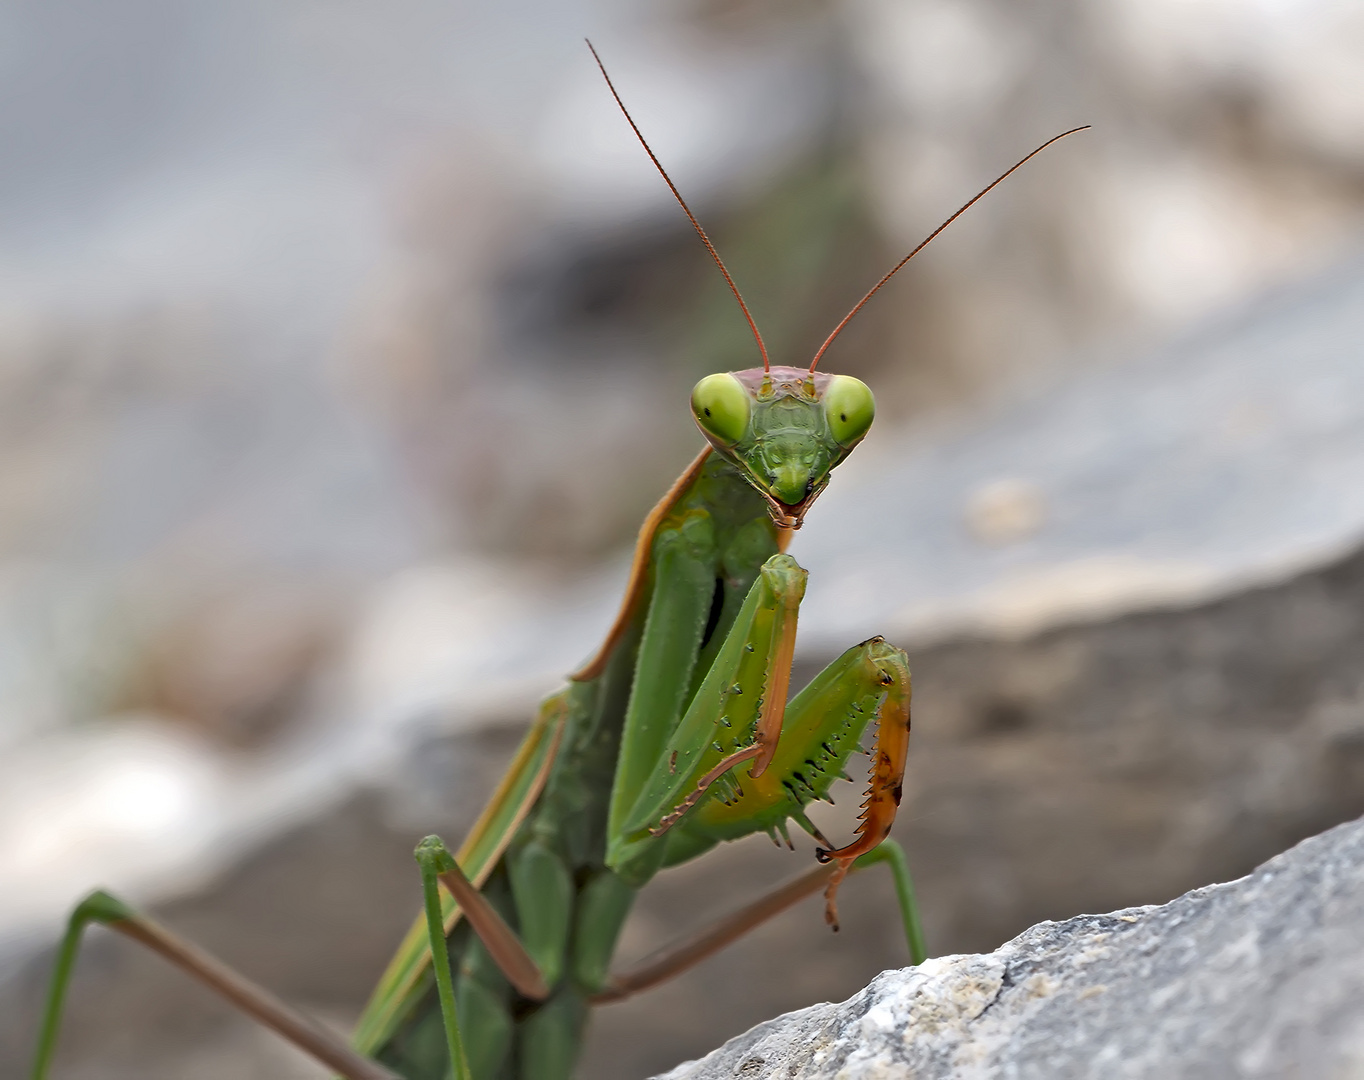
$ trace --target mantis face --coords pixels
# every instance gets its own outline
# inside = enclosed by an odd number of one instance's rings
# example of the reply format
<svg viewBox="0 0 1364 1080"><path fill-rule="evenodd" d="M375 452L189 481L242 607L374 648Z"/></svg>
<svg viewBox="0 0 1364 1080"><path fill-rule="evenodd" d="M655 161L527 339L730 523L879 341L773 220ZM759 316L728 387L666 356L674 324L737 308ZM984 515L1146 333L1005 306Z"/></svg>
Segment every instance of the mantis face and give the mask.
<svg viewBox="0 0 1364 1080"><path fill-rule="evenodd" d="M854 377L813 372L802 368L774 366L768 372L761 368L705 376L693 390L692 408L697 424L713 448L736 468L767 499L773 520L782 528L799 529L809 507L827 483L831 471L867 433L876 412L872 393L867 385Z"/></svg>

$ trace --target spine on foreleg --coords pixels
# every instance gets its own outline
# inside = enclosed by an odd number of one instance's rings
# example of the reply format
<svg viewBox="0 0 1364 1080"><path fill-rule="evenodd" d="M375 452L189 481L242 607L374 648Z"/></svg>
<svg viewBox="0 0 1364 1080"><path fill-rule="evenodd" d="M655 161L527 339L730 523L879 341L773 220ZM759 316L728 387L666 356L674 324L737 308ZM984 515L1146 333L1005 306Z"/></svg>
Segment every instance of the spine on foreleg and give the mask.
<svg viewBox="0 0 1364 1080"><path fill-rule="evenodd" d="M901 801L910 727L911 680L906 654L878 637L864 643L876 650L873 655L885 693L876 715L877 727L869 785L852 843L837 849L816 848L816 856L820 862L837 862L837 868L826 889L826 922L837 931L839 923L836 900L838 887L857 858L872 850L888 837Z"/></svg>

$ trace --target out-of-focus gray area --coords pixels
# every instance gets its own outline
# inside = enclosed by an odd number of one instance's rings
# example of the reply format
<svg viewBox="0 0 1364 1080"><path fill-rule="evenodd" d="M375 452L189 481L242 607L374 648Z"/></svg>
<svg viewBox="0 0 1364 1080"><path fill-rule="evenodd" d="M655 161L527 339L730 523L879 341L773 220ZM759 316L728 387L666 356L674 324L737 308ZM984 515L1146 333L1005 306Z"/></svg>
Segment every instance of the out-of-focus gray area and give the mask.
<svg viewBox="0 0 1364 1080"><path fill-rule="evenodd" d="M623 122L580 39L591 35L643 129L730 262L778 361L803 362L866 287L973 192L1050 134L1088 122L961 218L867 308L821 363L872 383L881 418L813 510L792 551L813 573L802 625L802 667L877 631L912 646L917 702L909 800L897 831L914 857L935 952L990 948L1038 918L1157 900L1248 868L1306 833L1359 813L1357 604L1364 306L1359 224L1364 200L1364 17L1336 4L868 2L848 4L464 5L408 1L381 6L58 3L0 11L0 954L7 968L3 1071L25 1058L47 947L72 900L97 883L127 891L274 987L347 1024L411 913L414 838L467 828L537 699L592 649L611 619L633 529L699 444L684 401L699 374L753 364L756 352L725 288ZM802 908L677 985L602 1012L586 1075L644 1076L780 1010L847 993L903 957L889 933L887 890L868 882L835 940ZM97 942L68 1030L70 1076L288 1075L284 1059L155 966ZM624 942L634 953L805 861L746 844L657 884Z"/></svg>
<svg viewBox="0 0 1364 1080"><path fill-rule="evenodd" d="M1100 618L1137 607L1189 603L1322 564L1354 548L1364 529L1364 386L1360 333L1364 325L1364 261L1355 260L1293 288L1265 292L1138 358L1048 382L951 429L908 430L848 462L797 543L815 582L802 615L820 649L879 631L898 639L969 632L1016 636L1067 620Z"/></svg>

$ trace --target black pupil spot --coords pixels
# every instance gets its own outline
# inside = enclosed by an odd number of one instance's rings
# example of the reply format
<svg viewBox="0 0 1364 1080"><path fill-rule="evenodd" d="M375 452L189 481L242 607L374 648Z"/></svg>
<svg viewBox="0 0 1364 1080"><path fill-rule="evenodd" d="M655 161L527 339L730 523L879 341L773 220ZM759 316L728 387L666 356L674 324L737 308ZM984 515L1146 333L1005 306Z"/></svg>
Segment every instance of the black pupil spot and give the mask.
<svg viewBox="0 0 1364 1080"><path fill-rule="evenodd" d="M846 413L840 413L840 418L841 422L847 422L847 417Z"/></svg>
<svg viewBox="0 0 1364 1080"><path fill-rule="evenodd" d="M711 408L707 407L703 409L705 417L711 417Z"/></svg>

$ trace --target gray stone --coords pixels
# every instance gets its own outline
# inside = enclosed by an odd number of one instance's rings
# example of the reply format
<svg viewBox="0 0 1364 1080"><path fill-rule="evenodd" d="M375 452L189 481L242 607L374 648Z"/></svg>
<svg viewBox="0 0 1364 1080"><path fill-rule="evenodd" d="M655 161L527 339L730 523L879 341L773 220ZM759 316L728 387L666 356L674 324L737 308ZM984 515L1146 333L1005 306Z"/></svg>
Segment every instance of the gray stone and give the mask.
<svg viewBox="0 0 1364 1080"><path fill-rule="evenodd" d="M677 1066L664 1080L796 1078L1028 1078L1143 1077L1254 1078L1274 1077L1351 1078L1364 1076L1364 823L1362 819L1309 839L1239 880L1192 891L1170 903L1038 924L990 954L948 956L878 976L867 988L841 1004L820 1004L759 1025L699 1061Z"/></svg>

